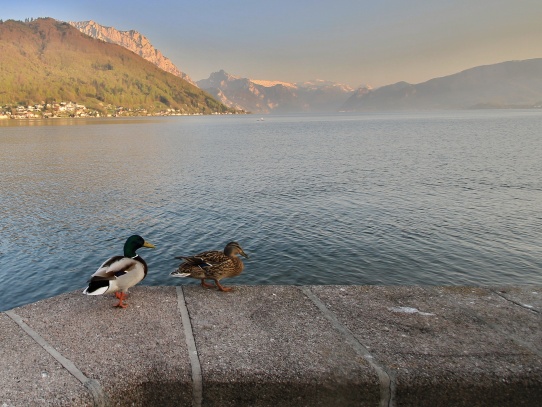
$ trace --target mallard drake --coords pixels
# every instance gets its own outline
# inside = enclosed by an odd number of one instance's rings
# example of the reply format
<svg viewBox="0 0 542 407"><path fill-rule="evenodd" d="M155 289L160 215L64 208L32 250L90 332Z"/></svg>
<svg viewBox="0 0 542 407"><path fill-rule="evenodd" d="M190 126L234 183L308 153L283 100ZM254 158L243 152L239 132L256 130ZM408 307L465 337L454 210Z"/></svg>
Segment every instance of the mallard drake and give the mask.
<svg viewBox="0 0 542 407"><path fill-rule="evenodd" d="M145 278L148 271L148 267L146 263L136 252L140 247L154 248L155 246L148 242L138 235L132 235L126 241L124 247L124 256L114 256L105 261L91 277L88 286L82 293L89 295L99 295L114 291L116 298L120 301L114 306L124 308L128 306L122 302L126 299L126 294L129 288L134 286Z"/></svg>
<svg viewBox="0 0 542 407"><path fill-rule="evenodd" d="M170 274L172 277L188 277L200 279L202 287L207 288L214 288L214 286L205 282L206 279L213 280L217 288L221 291L231 291L232 289L221 285L219 281L224 278L237 276L243 271L244 265L240 258L236 255L241 255L248 259L248 256L237 242L230 242L225 247L223 251L207 251L191 256L180 256L175 258L183 260L177 269Z"/></svg>

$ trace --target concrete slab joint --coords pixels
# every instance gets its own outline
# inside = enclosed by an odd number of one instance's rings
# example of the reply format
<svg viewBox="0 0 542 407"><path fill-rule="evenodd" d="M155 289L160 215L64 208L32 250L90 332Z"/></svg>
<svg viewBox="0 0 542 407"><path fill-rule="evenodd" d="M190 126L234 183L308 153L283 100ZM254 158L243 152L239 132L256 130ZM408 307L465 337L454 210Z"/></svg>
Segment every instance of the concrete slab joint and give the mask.
<svg viewBox="0 0 542 407"><path fill-rule="evenodd" d="M304 286L301 290L318 308L335 329L343 335L346 342L363 358L364 358L375 371L378 376L380 384L380 407L395 407L395 399L394 395L395 389L395 381L393 375L385 366L380 365L369 351L354 335L345 325L340 322L334 313L330 311L317 295L312 292L309 287Z"/></svg>
<svg viewBox="0 0 542 407"><path fill-rule="evenodd" d="M192 401L193 407L199 407L202 405L203 397L203 383L201 367L200 363L190 320L189 312L186 304L182 287L178 286L176 289L178 301L178 308L182 321L192 372L193 392L193 399Z"/></svg>
<svg viewBox="0 0 542 407"><path fill-rule="evenodd" d="M88 390L93 400L95 407L106 407L109 405L107 396L104 392L100 384L97 380L91 379L85 376L76 366L73 362L65 357L61 354L35 331L30 326L26 324L20 316L11 310L4 312L8 316L16 323L37 343L58 362Z"/></svg>

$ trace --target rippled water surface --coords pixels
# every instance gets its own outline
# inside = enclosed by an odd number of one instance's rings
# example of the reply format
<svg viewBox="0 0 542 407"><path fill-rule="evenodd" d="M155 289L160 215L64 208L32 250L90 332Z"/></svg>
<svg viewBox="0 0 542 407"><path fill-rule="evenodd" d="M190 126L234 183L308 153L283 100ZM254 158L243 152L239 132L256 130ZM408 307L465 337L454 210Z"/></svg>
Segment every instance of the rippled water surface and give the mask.
<svg viewBox="0 0 542 407"><path fill-rule="evenodd" d="M425 284L446 285L542 284L542 111L468 111L464 112L320 116L266 116L263 122L252 116L232 116L32 121L0 120L0 238L0 311L57 294L84 288L87 279L109 255L120 254L126 237L136 232L157 246L155 250L139 249L151 269L144 285L198 284L194 280L170 278L169 274L178 264L174 257L222 247L230 240L238 240L250 257L242 275L224 284L374 284L397 285Z"/></svg>

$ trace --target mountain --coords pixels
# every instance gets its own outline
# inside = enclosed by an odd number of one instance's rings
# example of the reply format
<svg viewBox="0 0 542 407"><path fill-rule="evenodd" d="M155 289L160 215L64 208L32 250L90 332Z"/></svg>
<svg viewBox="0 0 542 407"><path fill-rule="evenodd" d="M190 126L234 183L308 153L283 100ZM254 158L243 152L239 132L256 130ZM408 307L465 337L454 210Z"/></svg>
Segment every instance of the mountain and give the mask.
<svg viewBox="0 0 542 407"><path fill-rule="evenodd" d="M185 114L198 113L233 112L195 86L180 78L164 71L132 52L120 46L91 38L67 23L48 18L40 18L25 23L12 20L0 22L0 104L20 104L31 105L43 102L76 102L101 111L116 106L132 109L145 110L150 113L172 109Z"/></svg>
<svg viewBox="0 0 542 407"><path fill-rule="evenodd" d="M230 107L256 113L287 113L310 112L336 112L354 90L348 86L326 81L315 81L299 83L291 83L275 81L254 80L233 76L222 70L211 74L208 79L197 81L198 86L212 95L218 100Z"/></svg>
<svg viewBox="0 0 542 407"><path fill-rule="evenodd" d="M187 74L179 70L173 63L151 44L145 36L134 30L124 31L120 31L112 27L105 27L91 20L90 21L74 22L68 22L73 26L88 36L107 42L123 46L128 49L154 64L165 71L182 78L190 83L195 84Z"/></svg>
<svg viewBox="0 0 542 407"><path fill-rule="evenodd" d="M475 67L452 75L433 79L426 82L414 85L405 82L401 82L375 89L359 89L348 99L341 109L347 111L382 110L433 109L499 108L529 107L542 106L542 58L519 61L510 61L491 65Z"/></svg>

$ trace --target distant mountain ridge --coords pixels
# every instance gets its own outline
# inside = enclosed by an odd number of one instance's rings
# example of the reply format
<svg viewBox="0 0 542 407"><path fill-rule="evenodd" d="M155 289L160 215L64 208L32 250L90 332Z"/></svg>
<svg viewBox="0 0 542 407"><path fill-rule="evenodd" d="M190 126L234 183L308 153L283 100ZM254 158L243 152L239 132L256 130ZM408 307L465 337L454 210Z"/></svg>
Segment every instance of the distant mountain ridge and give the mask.
<svg viewBox="0 0 542 407"><path fill-rule="evenodd" d="M542 107L542 58L519 61L511 61L471 68L458 73L417 84L401 82L374 89L365 85L355 90L347 85L322 80L294 83L279 81L243 78L231 75L222 70L195 84L141 34L134 30L122 31L90 21L65 23L49 18L39 18L25 23L12 20L0 21L0 84L0 103L23 103L50 100L77 101L99 108L107 104L130 106L154 110L174 108L187 113L231 112L235 109L256 113L296 113L301 112L320 113L344 111L450 109L487 108L521 108Z"/></svg>
<svg viewBox="0 0 542 407"><path fill-rule="evenodd" d="M401 82L374 89L368 86L362 86L355 90L347 85L321 80L296 83L267 80L260 80L238 77L227 73L223 70L211 74L208 79L201 80L194 83L187 74L181 71L158 50L154 48L146 37L134 30L120 31L112 27L106 27L92 21L70 22L70 24L91 37L120 45L134 52L164 70L182 78L204 90L228 107L259 114L274 113L295 113L302 112L319 113L343 111L446 109L532 107L542 105L542 58L523 61L510 61L497 64L476 67L451 75L440 78L435 78L420 84L412 84Z"/></svg>
<svg viewBox="0 0 542 407"><path fill-rule="evenodd" d="M318 80L299 83L292 83L277 81L259 80L237 77L220 70L211 74L208 79L197 81L198 86L212 95L218 100L227 106L237 109L264 114L268 113L327 112L336 112L347 98L353 93L354 89L349 86L327 81Z"/></svg>
<svg viewBox="0 0 542 407"><path fill-rule="evenodd" d="M406 82L400 82L375 89L359 89L346 101L340 110L349 111L384 110L445 109L542 107L542 58L519 61L511 61L471 68L455 74L430 80L419 84L413 85Z"/></svg>
<svg viewBox="0 0 542 407"><path fill-rule="evenodd" d="M109 27L103 26L92 20L88 21L72 22L68 23L85 34L97 39L107 42L116 44L128 49L154 64L163 70L184 79L190 83L195 84L193 80L185 73L175 66L171 60L163 55L159 50L155 48L145 36L134 30L124 31L120 31L113 27Z"/></svg>

